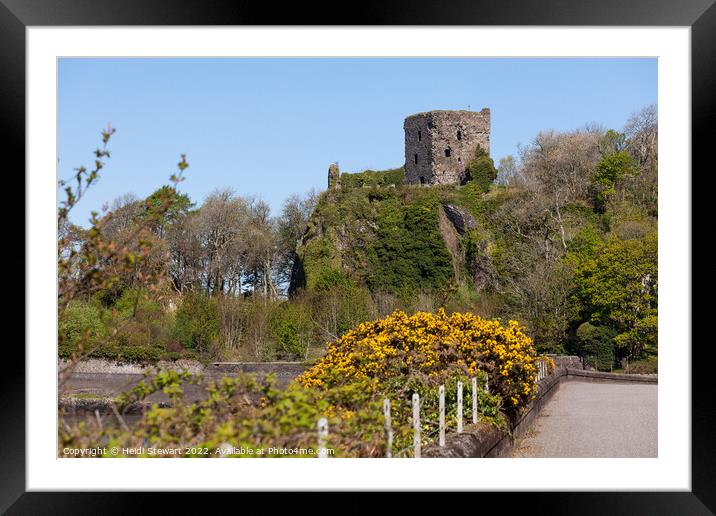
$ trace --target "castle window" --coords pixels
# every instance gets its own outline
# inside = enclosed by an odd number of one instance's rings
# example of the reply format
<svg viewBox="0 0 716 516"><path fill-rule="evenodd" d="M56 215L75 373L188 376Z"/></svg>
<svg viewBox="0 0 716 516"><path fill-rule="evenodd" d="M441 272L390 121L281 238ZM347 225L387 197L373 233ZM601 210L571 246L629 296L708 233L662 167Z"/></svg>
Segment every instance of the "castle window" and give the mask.
<svg viewBox="0 0 716 516"><path fill-rule="evenodd" d="M445 149L445 157L450 157L451 155L451 151L448 147L448 149Z"/></svg>
<svg viewBox="0 0 716 516"><path fill-rule="evenodd" d="M458 130L457 133L457 140L460 141L462 137L462 134L460 130Z"/></svg>
<svg viewBox="0 0 716 516"><path fill-rule="evenodd" d="M420 184L425 184L425 178L424 176L420 176Z"/></svg>
<svg viewBox="0 0 716 516"><path fill-rule="evenodd" d="M420 130L418 132L418 141L421 141L422 139L422 134Z"/></svg>
<svg viewBox="0 0 716 516"><path fill-rule="evenodd" d="M418 162L418 156L416 153L414 156L414 161L416 165Z"/></svg>

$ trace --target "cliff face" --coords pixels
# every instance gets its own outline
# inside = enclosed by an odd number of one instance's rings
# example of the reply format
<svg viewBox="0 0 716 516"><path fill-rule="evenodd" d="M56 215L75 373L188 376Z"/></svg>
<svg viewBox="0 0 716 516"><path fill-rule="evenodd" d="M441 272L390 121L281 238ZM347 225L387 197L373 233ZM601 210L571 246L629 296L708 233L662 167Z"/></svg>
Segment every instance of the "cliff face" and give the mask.
<svg viewBox="0 0 716 516"><path fill-rule="evenodd" d="M323 192L297 251L298 259L292 275L291 289L294 293L300 288L323 289L345 282L367 287L371 292L407 293L422 291L434 291L455 283L479 290L486 285L484 268L490 261L485 240L489 233L481 230L478 214L482 196L478 191L454 186L428 187L390 185L386 187L345 188ZM477 262L481 262L480 273L475 272Z"/></svg>

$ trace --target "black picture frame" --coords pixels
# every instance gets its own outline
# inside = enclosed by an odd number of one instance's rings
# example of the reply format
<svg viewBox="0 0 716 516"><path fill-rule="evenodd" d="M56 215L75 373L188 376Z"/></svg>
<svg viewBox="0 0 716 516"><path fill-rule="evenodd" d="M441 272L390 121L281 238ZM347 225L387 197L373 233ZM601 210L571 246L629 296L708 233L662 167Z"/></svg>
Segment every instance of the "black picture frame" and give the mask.
<svg viewBox="0 0 716 516"><path fill-rule="evenodd" d="M716 118L716 0L669 1L665 0L506 0L499 2L484 0L462 0L447 2L420 0L398 0L352 4L290 2L280 8L270 3L205 0L0 0L0 139L3 149L4 164L13 163L14 171L5 167L7 178L25 167L25 29L29 26L148 25L499 25L508 26L535 25L560 26L691 26L692 58L692 169L713 170L709 137ZM716 508L716 466L713 435L714 391L710 377L710 342L692 338L692 492L513 493L509 495L510 510L522 505L531 512L557 514L711 514ZM25 492L25 351L15 344L4 349L6 367L0 377L0 410L4 416L0 428L0 512L11 514L126 514L146 508L146 494L140 497L125 493ZM505 493L480 494L480 502L485 508L486 496L493 496L499 504L504 502ZM187 503L182 496L162 496L162 503ZM310 495L302 495L302 503L311 503Z"/></svg>

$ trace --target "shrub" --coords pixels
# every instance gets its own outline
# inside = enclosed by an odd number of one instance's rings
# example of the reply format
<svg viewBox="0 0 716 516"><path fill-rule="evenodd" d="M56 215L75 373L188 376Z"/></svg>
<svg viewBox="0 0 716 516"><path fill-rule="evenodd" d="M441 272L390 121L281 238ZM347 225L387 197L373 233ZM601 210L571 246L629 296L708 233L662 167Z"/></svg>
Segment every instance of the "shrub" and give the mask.
<svg viewBox="0 0 716 516"><path fill-rule="evenodd" d="M615 342L619 350L625 351L635 357L648 356L657 354L658 340L658 317L655 315L649 315L636 321L633 327L615 337Z"/></svg>
<svg viewBox="0 0 716 516"><path fill-rule="evenodd" d="M468 163L466 169L466 179L471 182L482 192L487 192L497 176L497 170L493 161L482 147L478 145L473 158Z"/></svg>
<svg viewBox="0 0 716 516"><path fill-rule="evenodd" d="M652 356L645 359L632 362L627 362L625 369L625 372L631 374L654 374L658 373L658 360L656 356Z"/></svg>
<svg viewBox="0 0 716 516"><path fill-rule="evenodd" d="M638 173L638 169L635 162L630 153L626 150L622 150L605 156L597 165L591 186L594 206L596 211L604 213L606 204L610 197L616 193L615 186L622 178Z"/></svg>
<svg viewBox="0 0 716 516"><path fill-rule="evenodd" d="M201 352L208 351L218 338L219 330L219 315L216 300L198 292L184 295L177 311L172 336L184 346Z"/></svg>
<svg viewBox="0 0 716 516"><path fill-rule="evenodd" d="M616 332L608 327L602 326L596 326L586 322L579 326L576 333L578 341L577 350L584 357L588 365L592 366L601 371L608 371L612 369L615 361L615 348L614 339Z"/></svg>
<svg viewBox="0 0 716 516"><path fill-rule="evenodd" d="M155 404L140 416L132 431L117 425L99 425L94 418L87 422L59 427L59 455L68 447L84 448L100 442L122 449L131 447L182 448L184 456L190 456L191 450L208 448L208 454L198 456L220 456L218 449L229 448L223 456L260 457L283 456L282 449L301 449L315 453L317 446L316 421L322 417L327 418L330 431L325 444L338 456L385 457L386 444L382 406L383 398L376 378L354 378L349 382L329 388L304 387L294 382L284 389L275 389L272 376L259 380L254 375L242 374L206 384L207 399L196 402L183 399L182 383L203 381L185 372L166 370L138 384L117 399L119 411L161 390L170 398L172 407L159 407ZM401 381L396 377L388 384L393 390L391 409L393 436L393 454L411 453L412 431L410 392L421 391L422 435L423 445L432 441L437 432L436 421L438 401L437 389L427 386L431 380L417 372ZM453 370L443 380L446 387L446 422L449 428L455 428L456 400L456 382L467 380L461 371ZM478 393L480 413L483 420L504 424L499 409L499 398L480 389ZM464 399L465 409L471 405L470 392ZM395 396L404 391L408 396Z"/></svg>
<svg viewBox="0 0 716 516"><path fill-rule="evenodd" d="M224 353L230 355L232 359L237 358L236 353L240 354L241 348L246 348L250 338L250 332L256 319L253 308L253 304L250 299L230 296L223 296L218 299L218 307L220 322L220 339L223 346Z"/></svg>
<svg viewBox="0 0 716 516"><path fill-rule="evenodd" d="M367 382L356 382L327 391L301 388L295 385L280 390L275 388L270 378L259 381L253 375L241 374L234 378L227 377L207 385L208 398L198 402L187 402L182 397L182 383L198 381L188 374L169 370L160 372L150 380L141 382L118 399L119 410L160 390L168 395L172 403L172 407L159 407L155 404L139 417L133 430L126 430L118 425L98 425L95 420L59 427L59 456L66 456L63 450L69 447L85 448L104 442L121 450L129 447L182 448L182 456L191 456L191 449L207 450L209 454L195 455L201 457L295 457L299 454L286 455L283 451L301 449L307 452L304 456L315 456L318 447L316 425L318 418L327 417L330 430L326 444L338 456L385 456L385 444L382 399L377 398ZM260 399L261 403L246 403L246 399ZM148 452L141 457L158 457ZM107 452L106 457L117 457Z"/></svg>
<svg viewBox="0 0 716 516"><path fill-rule="evenodd" d="M535 393L536 361L537 355L531 340L516 321L510 321L506 328L495 320L486 320L470 313L454 313L448 316L441 308L436 314L418 312L410 316L398 310L384 319L362 323L328 346L326 355L311 369L305 372L298 380L304 386L326 388L363 378L377 379L379 389L387 389L393 381L402 386L407 384L406 378L419 377L430 385L438 385L457 371L469 378L485 372L489 376L491 392L499 394L509 407L517 408L526 404Z"/></svg>
<svg viewBox="0 0 716 516"><path fill-rule="evenodd" d="M335 287L348 287L352 282L348 275L344 271L331 268L318 269L314 285L315 291L327 291Z"/></svg>
<svg viewBox="0 0 716 516"><path fill-rule="evenodd" d="M341 188L383 187L390 186L398 186L403 184L404 178L404 167L382 171L367 170L357 173L342 173L340 179Z"/></svg>
<svg viewBox="0 0 716 516"><path fill-rule="evenodd" d="M310 292L307 297L307 301L310 305L313 319L315 320L323 340L332 339L370 317L371 309L371 302L370 295L367 289L358 287L352 281L323 291L317 292Z"/></svg>
<svg viewBox="0 0 716 516"><path fill-rule="evenodd" d="M128 288L123 291L114 304L114 308L125 318L136 317L144 320L161 318L163 312L159 303L149 298L146 291L133 288Z"/></svg>
<svg viewBox="0 0 716 516"><path fill-rule="evenodd" d="M269 333L276 343L280 355L285 359L294 359L304 357L308 348L311 337L312 328L311 314L309 308L300 303L281 302L274 307L269 316Z"/></svg>
<svg viewBox="0 0 716 516"><path fill-rule="evenodd" d="M100 309L95 305L81 301L73 301L59 314L58 327L59 355L63 357L69 357L74 353L92 348L102 341L107 336L106 327L101 318Z"/></svg>

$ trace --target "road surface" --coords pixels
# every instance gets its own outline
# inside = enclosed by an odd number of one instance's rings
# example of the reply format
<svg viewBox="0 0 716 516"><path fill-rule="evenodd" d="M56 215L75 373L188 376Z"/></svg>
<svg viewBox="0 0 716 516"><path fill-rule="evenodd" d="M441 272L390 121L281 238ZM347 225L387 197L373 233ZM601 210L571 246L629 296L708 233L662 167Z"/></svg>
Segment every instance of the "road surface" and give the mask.
<svg viewBox="0 0 716 516"><path fill-rule="evenodd" d="M513 453L513 457L549 457L553 458L598 457L620 458L625 457L657 457L658 448L657 433L657 384L590 382L570 380L561 382L559 389L549 401L524 437L518 440Z"/></svg>

